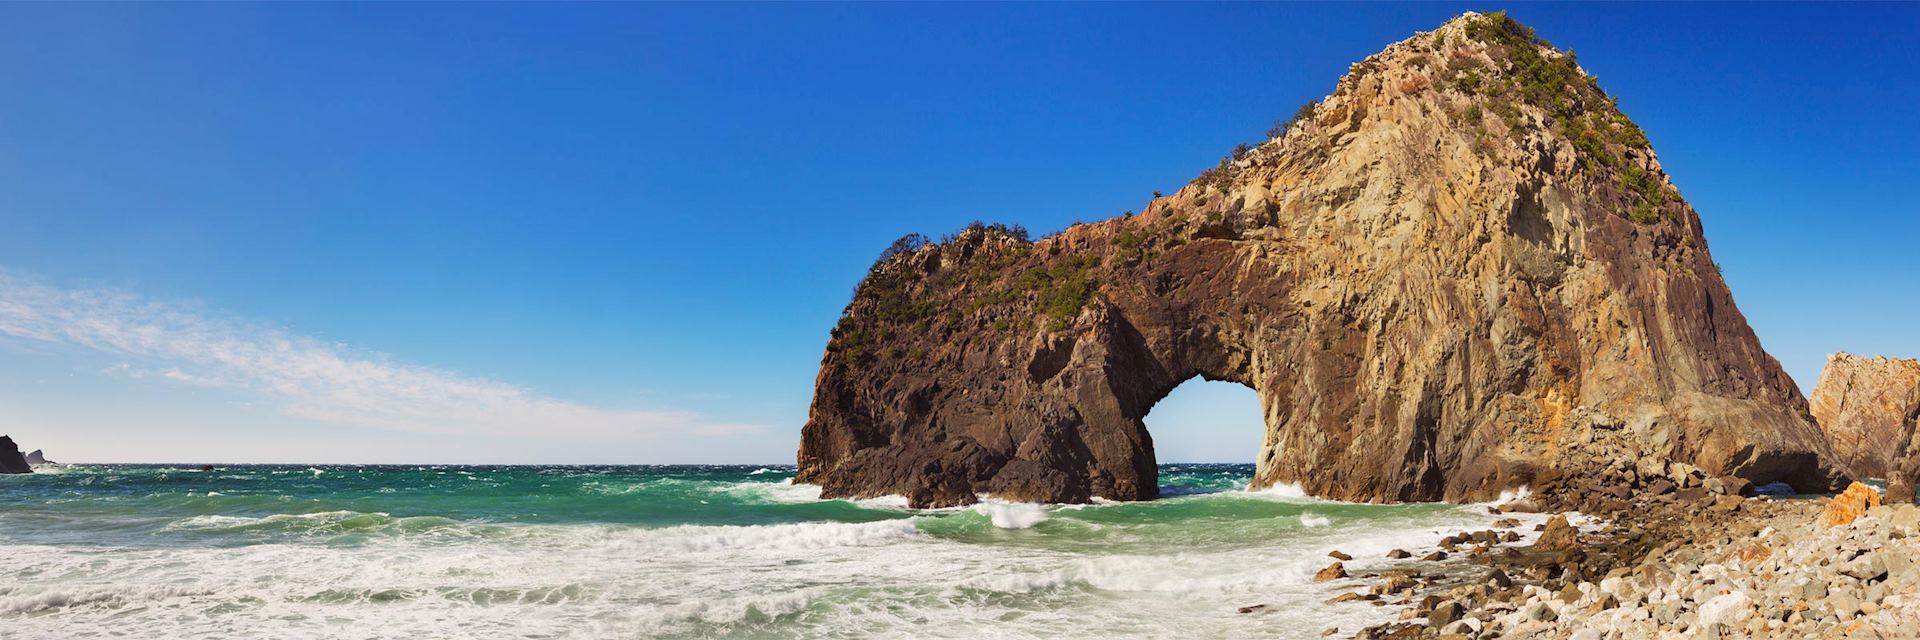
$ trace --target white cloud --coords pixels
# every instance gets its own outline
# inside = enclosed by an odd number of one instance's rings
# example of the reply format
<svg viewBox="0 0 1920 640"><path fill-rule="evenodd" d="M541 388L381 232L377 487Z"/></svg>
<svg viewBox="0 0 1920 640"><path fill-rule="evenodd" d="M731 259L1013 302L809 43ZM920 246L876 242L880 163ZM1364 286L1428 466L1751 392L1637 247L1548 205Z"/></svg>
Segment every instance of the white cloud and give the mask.
<svg viewBox="0 0 1920 640"><path fill-rule="evenodd" d="M224 319L191 305L156 301L119 291L58 288L21 274L0 270L0 336L94 350L126 361L102 372L175 383L252 392L277 401L289 415L331 422L415 432L632 440L667 436L726 437L765 432L764 426L717 422L690 411L606 409L543 397L522 387L429 367L397 363L387 356L292 334L281 328Z"/></svg>

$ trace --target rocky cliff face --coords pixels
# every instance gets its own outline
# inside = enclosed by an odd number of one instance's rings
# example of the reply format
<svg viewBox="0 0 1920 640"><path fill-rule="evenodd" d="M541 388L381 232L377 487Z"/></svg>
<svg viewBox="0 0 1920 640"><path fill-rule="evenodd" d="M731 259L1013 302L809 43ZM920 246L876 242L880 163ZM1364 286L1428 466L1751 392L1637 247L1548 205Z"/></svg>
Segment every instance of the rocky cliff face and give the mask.
<svg viewBox="0 0 1920 640"><path fill-rule="evenodd" d="M0 435L0 474L8 474L31 473L32 469L21 453L16 443L11 440L10 436Z"/></svg>
<svg viewBox="0 0 1920 640"><path fill-rule="evenodd" d="M1239 150L1178 192L1152 200L1142 211L1028 242L1020 230L976 225L938 244L908 245L873 266L828 343L798 458L798 481L821 484L825 496L907 495L916 506L964 504L984 492L1019 501L1143 500L1157 496L1156 459L1141 417L1175 386L1196 376L1248 385L1261 399L1266 427L1255 484L1298 483L1315 496L1362 501L1474 500L1528 483L1576 474L1569 450L1602 448L1601 459L1656 456L1763 483L1782 479L1808 491L1835 488L1843 475L1807 414L1805 400L1747 326L1709 255L1698 218L1672 187L1642 134L1572 60L1506 17L1465 15L1355 64L1333 92L1263 143Z"/></svg>
<svg viewBox="0 0 1920 640"><path fill-rule="evenodd" d="M1879 357L1868 358L1840 352L1830 357L1813 392L1810 404L1812 414L1831 443L1836 455L1863 476L1895 480L1894 475L1904 475L1909 494L1913 473L1897 474L1902 457L1908 454L1910 441L1915 439L1915 423L1920 414L1920 360ZM1920 458L1920 447L1913 447L1911 455Z"/></svg>

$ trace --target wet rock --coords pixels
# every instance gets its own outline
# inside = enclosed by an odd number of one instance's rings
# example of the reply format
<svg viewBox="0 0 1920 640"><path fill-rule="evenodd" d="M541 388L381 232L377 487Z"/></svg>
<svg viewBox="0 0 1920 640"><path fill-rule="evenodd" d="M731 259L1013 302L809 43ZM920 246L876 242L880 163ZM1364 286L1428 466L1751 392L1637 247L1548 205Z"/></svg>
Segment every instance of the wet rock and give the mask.
<svg viewBox="0 0 1920 640"><path fill-rule="evenodd" d="M1354 558L1350 555L1337 550L1334 550L1328 554L1328 556L1340 561L1350 561Z"/></svg>
<svg viewBox="0 0 1920 640"><path fill-rule="evenodd" d="M1422 557L1421 560L1430 562L1435 561L1439 561L1447 559L1448 555L1446 551L1435 551Z"/></svg>
<svg viewBox="0 0 1920 640"><path fill-rule="evenodd" d="M1404 559L1411 556L1410 552L1400 549L1393 549L1386 554L1386 557L1392 559Z"/></svg>
<svg viewBox="0 0 1920 640"><path fill-rule="evenodd" d="M1314 582L1325 582L1349 577L1341 562L1337 561L1317 572L1313 577Z"/></svg>
<svg viewBox="0 0 1920 640"><path fill-rule="evenodd" d="M1395 594L1411 590L1417 586L1416 578L1420 575L1416 572L1401 570L1391 570L1381 573L1381 581L1372 588L1374 593L1385 595Z"/></svg>
<svg viewBox="0 0 1920 640"><path fill-rule="evenodd" d="M1577 532L1569 523L1565 515L1556 515L1546 523L1545 528L1532 547L1536 550L1557 551L1573 550L1579 546Z"/></svg>

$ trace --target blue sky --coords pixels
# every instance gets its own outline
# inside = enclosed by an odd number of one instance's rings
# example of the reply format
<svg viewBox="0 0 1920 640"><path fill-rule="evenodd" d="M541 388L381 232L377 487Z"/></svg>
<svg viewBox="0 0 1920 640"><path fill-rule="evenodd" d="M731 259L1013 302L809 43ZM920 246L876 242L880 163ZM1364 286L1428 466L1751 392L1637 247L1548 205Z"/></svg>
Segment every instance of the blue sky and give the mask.
<svg viewBox="0 0 1920 640"><path fill-rule="evenodd" d="M0 320L0 428L31 448L96 461L790 462L827 331L877 251L903 232L944 233L978 217L1047 231L1141 207L1152 190L1170 191L1295 107L1328 92L1349 63L1477 5L1240 4L854 5L221 4L193 5L10 4L0 13ZM1701 212L1715 256L1764 344L1806 389L1833 350L1920 357L1920 198L1920 8L1913 5L1648 4L1519 5L1511 12L1580 59L1646 130L1682 192ZM1252 393L1228 384L1181 390L1149 418L1164 460L1250 460L1260 430Z"/></svg>

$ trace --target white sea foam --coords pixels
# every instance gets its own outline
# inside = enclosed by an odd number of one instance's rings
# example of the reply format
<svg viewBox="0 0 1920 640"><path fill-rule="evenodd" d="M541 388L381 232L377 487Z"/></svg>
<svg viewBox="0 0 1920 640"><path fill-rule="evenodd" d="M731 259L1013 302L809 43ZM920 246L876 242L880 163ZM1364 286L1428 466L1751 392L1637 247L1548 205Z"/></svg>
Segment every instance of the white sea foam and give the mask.
<svg viewBox="0 0 1920 640"><path fill-rule="evenodd" d="M209 515L182 519L163 535L194 541L178 547L0 544L0 575L16 576L0 587L0 625L22 638L180 637L369 638L457 637L661 638L726 636L1008 638L1109 637L1281 637L1336 626L1348 632L1398 613L1394 608L1324 605L1334 586L1310 580L1333 548L1355 555L1350 571L1378 570L1388 549L1424 550L1446 532L1483 529L1492 518L1484 510L1332 506L1304 497L1295 488L1257 492L1262 498L1309 505L1225 504L1285 515L1223 522L1155 522L1151 503L1054 508L992 500L960 511L914 512L872 522L810 522L745 526L692 525L656 528L610 524L487 524L349 511L261 516ZM698 485L768 503L817 501L818 487L779 482ZM1168 501L1175 508L1199 500L1242 500L1250 493L1230 492ZM1000 527L1024 531L984 536L975 511ZM1259 615L1235 616L1233 608L1256 603L1276 605ZM1115 519L1110 509L1141 510L1139 519ZM1215 527L1205 536L1189 540L1183 527ZM1099 535L1071 545L1056 541L1092 531ZM309 537L308 532L352 531L353 536ZM205 544L224 539L269 543Z"/></svg>
<svg viewBox="0 0 1920 640"><path fill-rule="evenodd" d="M1222 492L1229 495L1245 496L1288 501L1314 501L1318 499L1309 496L1302 486L1297 483L1279 483L1260 489L1250 489L1234 492Z"/></svg>
<svg viewBox="0 0 1920 640"><path fill-rule="evenodd" d="M1025 529L1030 528L1048 519L1048 515L1042 506L1030 503L984 502L974 506L975 511L988 515L993 526L1004 529Z"/></svg>
<svg viewBox="0 0 1920 640"><path fill-rule="evenodd" d="M780 482L751 481L736 483L722 487L718 490L752 501L785 504L798 504L824 501L820 496L822 488L816 484L796 483L789 480ZM886 495L869 498L844 500L864 507L880 509L909 510L909 500L903 495Z"/></svg>
<svg viewBox="0 0 1920 640"><path fill-rule="evenodd" d="M1523 485L1514 489L1503 490L1492 504L1502 504L1531 496L1531 491L1529 486Z"/></svg>
<svg viewBox="0 0 1920 640"><path fill-rule="evenodd" d="M1332 522L1330 518L1310 513L1303 513L1299 515L1299 520L1304 527L1312 528L1329 526Z"/></svg>

